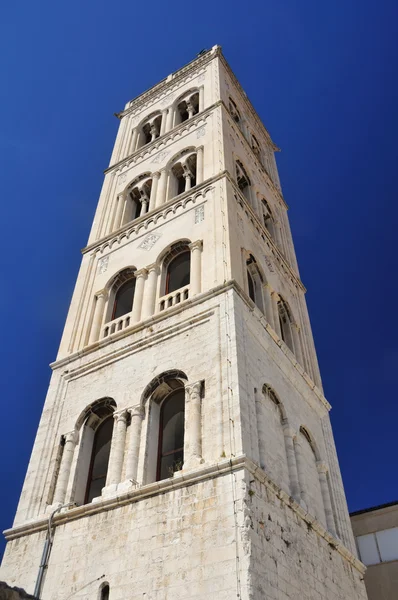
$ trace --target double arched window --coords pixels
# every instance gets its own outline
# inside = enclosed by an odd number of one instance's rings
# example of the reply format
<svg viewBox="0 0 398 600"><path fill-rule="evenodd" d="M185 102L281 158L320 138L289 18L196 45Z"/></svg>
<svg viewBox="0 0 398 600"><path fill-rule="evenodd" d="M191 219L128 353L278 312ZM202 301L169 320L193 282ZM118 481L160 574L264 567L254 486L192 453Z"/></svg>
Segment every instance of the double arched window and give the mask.
<svg viewBox="0 0 398 600"><path fill-rule="evenodd" d="M251 182L249 177L246 171L241 162L237 159L235 167L236 167L236 176L237 184L241 192L249 203L251 205L251 194L250 190L251 186Z"/></svg>
<svg viewBox="0 0 398 600"><path fill-rule="evenodd" d="M103 329L103 337L106 337L129 326L130 324L130 313L132 312L135 294L136 285L135 270L131 267L120 272L113 281L110 289L108 305L105 314L105 325Z"/></svg>
<svg viewBox="0 0 398 600"><path fill-rule="evenodd" d="M123 217L123 224L131 221L145 214L154 207L150 206L151 203L152 176L148 173L142 175L134 180L127 190L127 200Z"/></svg>
<svg viewBox="0 0 398 600"><path fill-rule="evenodd" d="M241 127L241 116L236 104L232 98L230 96L229 101L229 111L234 121Z"/></svg>
<svg viewBox="0 0 398 600"><path fill-rule="evenodd" d="M257 139L254 135L255 134L251 134L251 147L258 160L262 163L261 150L260 144L259 143Z"/></svg>
<svg viewBox="0 0 398 600"><path fill-rule="evenodd" d="M169 190L168 197L170 199L189 190L196 185L197 179L197 157L195 152L185 154L175 161L171 168L169 183Z"/></svg>
<svg viewBox="0 0 398 600"><path fill-rule="evenodd" d="M262 290L264 282L256 262L253 256L249 254L249 257L246 262L246 266L248 289L248 294L250 298L263 313L264 311L263 292Z"/></svg>
<svg viewBox="0 0 398 600"><path fill-rule="evenodd" d="M181 98L177 101L176 105L175 116L175 120L174 124L175 126L191 118L199 112L199 91L192 91L187 93Z"/></svg>
<svg viewBox="0 0 398 600"><path fill-rule="evenodd" d="M281 335L282 340L286 343L290 350L294 353L294 347L292 331L291 327L292 327L290 311L286 302L281 298L280 298L277 305L278 309L279 324Z"/></svg>
<svg viewBox="0 0 398 600"><path fill-rule="evenodd" d="M142 124L138 135L138 139L137 148L143 147L153 141L159 137L162 123L162 115L159 113L155 113L146 118L146 119Z"/></svg>

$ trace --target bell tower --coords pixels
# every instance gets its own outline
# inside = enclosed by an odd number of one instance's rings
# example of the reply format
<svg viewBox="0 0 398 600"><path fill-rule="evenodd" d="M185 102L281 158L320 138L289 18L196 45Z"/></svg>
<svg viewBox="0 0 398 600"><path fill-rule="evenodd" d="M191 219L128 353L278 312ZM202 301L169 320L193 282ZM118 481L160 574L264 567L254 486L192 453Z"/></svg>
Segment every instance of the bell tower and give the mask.
<svg viewBox="0 0 398 600"><path fill-rule="evenodd" d="M276 148L217 45L130 102L119 114L120 126L83 257L36 438L14 523L5 533L8 542L0 578L47 600L195 599L290 600L294 598L365 600L364 567L357 557L329 417L330 405L324 396L305 299L274 156Z"/></svg>

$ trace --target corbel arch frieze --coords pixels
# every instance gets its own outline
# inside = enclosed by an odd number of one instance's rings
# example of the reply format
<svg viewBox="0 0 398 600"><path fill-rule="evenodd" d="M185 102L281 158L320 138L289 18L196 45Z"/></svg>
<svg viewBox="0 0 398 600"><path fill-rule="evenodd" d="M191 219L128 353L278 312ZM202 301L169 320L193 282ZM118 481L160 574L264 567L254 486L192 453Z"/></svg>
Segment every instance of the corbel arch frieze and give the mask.
<svg viewBox="0 0 398 600"><path fill-rule="evenodd" d="M93 251L101 256L108 250L112 251L115 245L120 246L131 241L133 237L141 235L144 232L149 231L160 224L160 220L164 222L169 218L174 216L178 210L184 210L189 209L189 205L194 205L198 202L206 201L208 194L212 194L214 189L214 185L210 185L203 189L182 199L179 198L166 208L160 211L139 223L135 224L101 244L98 248Z"/></svg>

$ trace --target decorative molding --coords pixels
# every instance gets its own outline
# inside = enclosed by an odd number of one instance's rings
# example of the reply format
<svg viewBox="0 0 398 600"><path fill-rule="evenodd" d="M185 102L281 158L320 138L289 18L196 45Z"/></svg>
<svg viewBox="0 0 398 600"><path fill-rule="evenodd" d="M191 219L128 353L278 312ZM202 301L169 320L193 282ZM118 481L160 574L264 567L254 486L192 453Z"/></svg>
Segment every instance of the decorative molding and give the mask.
<svg viewBox="0 0 398 600"><path fill-rule="evenodd" d="M191 118L178 125L168 132L157 138L153 141L138 149L135 152L110 166L103 172L106 174L115 171L116 175L119 179L121 175L125 173L129 167L138 163L142 160L145 160L154 155L159 151L164 150L165 146L171 143L194 130L205 126L207 121L211 116L212 111L221 104L217 103L203 111L198 113Z"/></svg>
<svg viewBox="0 0 398 600"><path fill-rule="evenodd" d="M152 163L158 164L164 160L170 153L170 150L162 150L155 156L151 162Z"/></svg>
<svg viewBox="0 0 398 600"><path fill-rule="evenodd" d="M98 268L99 274L102 274L106 272L108 268L109 259L109 255L107 256L105 256L99 260L98 264Z"/></svg>
<svg viewBox="0 0 398 600"><path fill-rule="evenodd" d="M196 132L196 138L198 139L202 137L204 137L206 132L205 127L200 127Z"/></svg>
<svg viewBox="0 0 398 600"><path fill-rule="evenodd" d="M203 221L204 221L205 216L204 213L204 204L201 204L201 205L195 208L195 214L194 223L197 224Z"/></svg>
<svg viewBox="0 0 398 600"><path fill-rule="evenodd" d="M200 83L201 83L205 81L206 77L206 71L205 71L201 73L200 73L197 79L199 84Z"/></svg>
<svg viewBox="0 0 398 600"><path fill-rule="evenodd" d="M144 250L149 251L160 238L162 234L156 234L152 233L154 234L148 234L141 243L138 247L144 249Z"/></svg>
<svg viewBox="0 0 398 600"><path fill-rule="evenodd" d="M272 273L275 272L275 271L272 259L267 255L264 255L264 259L269 269Z"/></svg>

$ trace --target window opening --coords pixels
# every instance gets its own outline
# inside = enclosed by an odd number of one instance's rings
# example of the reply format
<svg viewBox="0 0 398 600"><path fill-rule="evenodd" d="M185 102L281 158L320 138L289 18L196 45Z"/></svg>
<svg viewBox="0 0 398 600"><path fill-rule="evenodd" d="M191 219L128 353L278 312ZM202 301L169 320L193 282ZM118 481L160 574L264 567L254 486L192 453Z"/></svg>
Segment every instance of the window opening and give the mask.
<svg viewBox="0 0 398 600"><path fill-rule="evenodd" d="M136 278L131 278L123 284L121 286L118 290L115 297L113 312L111 321L131 312L132 308L135 290Z"/></svg>
<svg viewBox="0 0 398 600"><path fill-rule="evenodd" d="M109 596L110 590L109 585L106 585L102 587L101 593L100 600L109 600Z"/></svg>
<svg viewBox="0 0 398 600"><path fill-rule="evenodd" d="M183 463L184 433L185 389L178 389L170 394L164 401L161 407L160 417L158 462L157 471L157 481L168 478L173 476L174 472L182 469Z"/></svg>
<svg viewBox="0 0 398 600"><path fill-rule="evenodd" d="M186 250L175 257L169 264L167 269L166 284L166 289L165 293L166 295L190 284L190 262L191 254L189 250Z"/></svg>
<svg viewBox="0 0 398 600"><path fill-rule="evenodd" d="M113 416L108 416L99 426L95 433L89 473L85 499L85 503L89 503L96 497L100 496L103 488L105 486L110 454L111 443L113 428Z"/></svg>

